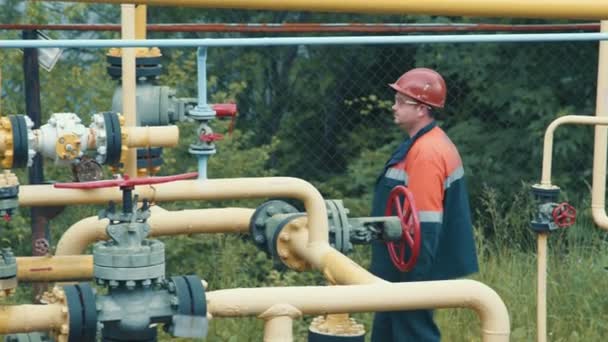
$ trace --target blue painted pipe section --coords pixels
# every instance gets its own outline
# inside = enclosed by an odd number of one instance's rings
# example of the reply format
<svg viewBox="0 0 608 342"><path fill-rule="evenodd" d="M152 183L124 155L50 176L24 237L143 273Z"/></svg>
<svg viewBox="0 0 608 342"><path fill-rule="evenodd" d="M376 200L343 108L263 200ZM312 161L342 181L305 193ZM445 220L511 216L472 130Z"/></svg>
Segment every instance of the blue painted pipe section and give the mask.
<svg viewBox="0 0 608 342"><path fill-rule="evenodd" d="M198 163L198 179L201 180L206 180L207 178L207 166L208 156L206 155L197 155Z"/></svg>
<svg viewBox="0 0 608 342"><path fill-rule="evenodd" d="M198 83L198 108L204 108L208 107L207 100L207 84L206 67L207 51L207 47L202 46L197 49L197 61Z"/></svg>
<svg viewBox="0 0 608 342"><path fill-rule="evenodd" d="M308 45L362 45L385 44L410 44L433 43L476 43L537 42L588 41L608 40L608 33L550 33L548 34L496 34L474 35L444 35L410 36L379 36L371 37L367 36L325 37L289 37L267 38L232 38L210 39L164 39L142 40L51 40L47 41L37 40L0 40L0 48L43 48L47 47L70 48L99 48L122 47L198 47L202 46L211 47L255 46Z"/></svg>

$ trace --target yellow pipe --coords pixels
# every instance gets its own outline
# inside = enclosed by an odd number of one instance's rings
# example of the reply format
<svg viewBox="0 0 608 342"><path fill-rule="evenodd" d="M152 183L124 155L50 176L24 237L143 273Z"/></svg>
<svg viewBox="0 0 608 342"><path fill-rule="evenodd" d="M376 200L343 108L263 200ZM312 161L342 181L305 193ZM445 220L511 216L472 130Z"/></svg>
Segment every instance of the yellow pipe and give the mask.
<svg viewBox="0 0 608 342"><path fill-rule="evenodd" d="M443 281L396 283L387 283L364 285L293 287L247 288L212 291L206 293L208 309L213 317L232 317L258 315L275 305L282 304L289 304L304 314L311 315L351 312L368 312L447 308L472 308L481 319L483 342L509 342L510 326L508 311L504 303L495 291L480 282L469 280L450 280Z"/></svg>
<svg viewBox="0 0 608 342"><path fill-rule="evenodd" d="M67 325L64 325L64 318L67 313L64 306L60 304L50 304L46 305L24 305L0 306L0 334L26 333L30 332L56 330L67 333Z"/></svg>
<svg viewBox="0 0 608 342"><path fill-rule="evenodd" d="M300 217L290 222L284 227L277 240L278 246L276 247L280 258L290 267L300 271L306 268L304 264L308 264L322 272L326 279L332 284L350 285L355 284L362 284L385 283L386 281L373 275L356 263L330 246L328 243L323 243L309 244L307 221L307 217Z"/></svg>
<svg viewBox="0 0 608 342"><path fill-rule="evenodd" d="M323 198L316 188L306 181L297 178L283 177L264 177L260 178L244 178L177 181L149 186L137 186L134 192L138 194L140 199L146 198L152 202L157 202L187 200L214 200L282 197L301 200L308 215L308 225L310 229L309 243L323 242L328 244L328 224L326 207ZM24 185L20 187L19 205L23 207L32 206L68 205L87 204L105 204L111 200L119 203L122 199L120 190L115 188L106 188L91 190L65 189L57 189L50 185Z"/></svg>
<svg viewBox="0 0 608 342"><path fill-rule="evenodd" d="M608 141L608 128L604 126L595 126L594 155L592 183L592 217L600 229L608 230L608 218L605 207L607 147ZM597 81L596 116L604 118L608 118L608 42L602 41L599 44L598 78ZM608 32L608 21L601 21L601 32Z"/></svg>
<svg viewBox="0 0 608 342"><path fill-rule="evenodd" d="M125 118L125 127L136 127L136 79L135 62L136 48L122 48L122 84L123 114ZM135 39L135 6L131 4L121 4L121 37L125 40ZM128 176L133 178L137 177L137 168L136 149L130 148L127 153L127 158L124 171Z"/></svg>
<svg viewBox="0 0 608 342"><path fill-rule="evenodd" d="M608 2L597 0L451 0L377 0L373 1L365 0L67 0L73 2L104 3L112 3L116 4L125 3L144 4L154 6L196 7L260 10L333 12L403 14L413 15L418 14L448 16L509 17L536 18L588 19L599 20L608 18Z"/></svg>
<svg viewBox="0 0 608 342"><path fill-rule="evenodd" d="M596 125L596 127L608 125L608 116L593 116L571 115L567 115L555 119L547 128L544 138L543 156L541 178L541 185L548 188L552 187L551 179L552 165L552 155L554 135L555 130L560 126L564 124Z"/></svg>
<svg viewBox="0 0 608 342"><path fill-rule="evenodd" d="M148 221L151 229L150 237L186 234L213 233L227 232L238 233L248 232L251 217L254 213L254 209L234 208L187 210L170 212L153 205L151 217ZM61 237L57 245L55 255L78 255L83 254L88 245L97 241L108 239L106 231L109 221L105 219L99 220L97 216L83 219L68 228Z"/></svg>
<svg viewBox="0 0 608 342"><path fill-rule="evenodd" d="M547 290L547 243L548 233L539 233L537 237L537 342L545 342L547 334L547 298L546 294Z"/></svg>
<svg viewBox="0 0 608 342"><path fill-rule="evenodd" d="M301 312L292 306L285 304L278 304L273 306L261 314L258 318L265 320L264 333L263 342L289 342L293 341L293 319L301 317Z"/></svg>
<svg viewBox="0 0 608 342"><path fill-rule="evenodd" d="M178 126L157 126L135 127L125 127L127 134L127 144L130 149L155 146L153 147L174 147L178 145L179 137L179 131Z"/></svg>
<svg viewBox="0 0 608 342"><path fill-rule="evenodd" d="M93 275L93 259L91 255L83 255L81 256L54 256L32 257L17 257L17 279L21 282L43 282L66 281L71 281L90 280Z"/></svg>
<svg viewBox="0 0 608 342"><path fill-rule="evenodd" d="M136 5L135 10L135 38L137 39L146 40L147 9L147 5Z"/></svg>

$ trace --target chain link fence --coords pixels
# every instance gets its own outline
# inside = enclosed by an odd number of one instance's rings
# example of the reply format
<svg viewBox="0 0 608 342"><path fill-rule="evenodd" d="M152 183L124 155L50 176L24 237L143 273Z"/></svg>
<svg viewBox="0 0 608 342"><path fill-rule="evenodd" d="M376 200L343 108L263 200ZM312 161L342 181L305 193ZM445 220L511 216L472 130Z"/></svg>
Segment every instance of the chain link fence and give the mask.
<svg viewBox="0 0 608 342"><path fill-rule="evenodd" d="M219 78L211 92L230 87L230 83L241 82L247 85L236 97L240 111L237 128L256 133L249 143L257 145L270 143L273 137L280 140L267 165L282 175L301 177L321 183L336 177L354 177L358 173L352 167L373 167L363 159L375 157L373 169L378 172L394 147L405 137L394 125L390 108L394 94L387 86L408 69L418 66L433 67L445 76L448 86L448 100L445 109L438 113L438 120L460 149L474 194L479 194L484 184L505 191L519 188L520 182L534 182L540 179L543 134L549 123L560 115L571 114L594 115L597 62L597 43L563 43L458 44L362 46L306 46L259 48L233 48L211 49L209 55L209 73ZM565 188L584 189L584 183L590 181L592 161L592 127L560 127L556 136L554 156L554 182ZM368 179L352 181L373 185L376 175L368 170L360 169ZM383 151L377 156L373 151Z"/></svg>

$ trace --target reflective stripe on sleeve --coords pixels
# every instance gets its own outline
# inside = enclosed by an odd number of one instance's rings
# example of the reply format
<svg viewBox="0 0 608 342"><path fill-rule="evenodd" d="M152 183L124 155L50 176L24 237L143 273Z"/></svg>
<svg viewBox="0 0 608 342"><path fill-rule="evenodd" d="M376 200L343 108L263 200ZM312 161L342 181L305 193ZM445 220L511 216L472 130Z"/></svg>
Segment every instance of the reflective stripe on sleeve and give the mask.
<svg viewBox="0 0 608 342"><path fill-rule="evenodd" d="M390 168L385 172L385 177L388 178L399 181L403 182L405 186L406 185L408 184L408 176L406 172L404 170L396 168Z"/></svg>
<svg viewBox="0 0 608 342"><path fill-rule="evenodd" d="M444 190L450 188L451 184L460 179L463 178L464 174L464 170L462 166L460 166L454 170L446 179L444 185Z"/></svg>

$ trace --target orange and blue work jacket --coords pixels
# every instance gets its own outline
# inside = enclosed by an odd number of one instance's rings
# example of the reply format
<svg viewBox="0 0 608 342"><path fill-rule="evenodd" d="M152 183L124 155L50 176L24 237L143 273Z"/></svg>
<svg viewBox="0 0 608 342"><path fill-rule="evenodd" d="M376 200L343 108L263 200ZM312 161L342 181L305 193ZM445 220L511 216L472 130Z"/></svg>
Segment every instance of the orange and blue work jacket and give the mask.
<svg viewBox="0 0 608 342"><path fill-rule="evenodd" d="M376 184L372 212L372 216L385 216L385 209L389 193L396 185L405 185L412 193L421 224L421 249L417 263L409 274L401 274L391 263L386 246L383 242L375 242L372 246L372 272L389 281L411 281L451 279L464 276L478 271L476 250L473 235L469 204L461 158L456 147L444 132L433 122L419 131L416 135L405 140L393 154L385 166Z"/></svg>

